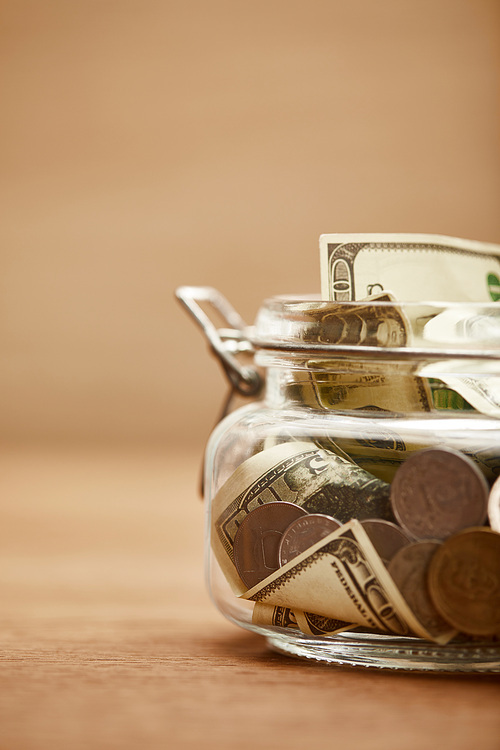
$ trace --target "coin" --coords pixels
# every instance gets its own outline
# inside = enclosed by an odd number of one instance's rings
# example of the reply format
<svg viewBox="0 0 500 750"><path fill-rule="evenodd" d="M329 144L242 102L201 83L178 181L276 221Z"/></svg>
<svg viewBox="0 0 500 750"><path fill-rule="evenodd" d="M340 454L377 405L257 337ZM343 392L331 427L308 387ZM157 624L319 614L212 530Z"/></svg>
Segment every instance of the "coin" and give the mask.
<svg viewBox="0 0 500 750"><path fill-rule="evenodd" d="M427 578L429 563L442 542L435 540L423 540L425 541L414 542L400 549L389 562L388 570L397 587L415 616L431 635L436 636L450 633L454 630L447 621L443 619L436 609L430 596L427 583Z"/></svg>
<svg viewBox="0 0 500 750"><path fill-rule="evenodd" d="M491 528L500 533L500 476L494 483L489 494L488 505L488 516Z"/></svg>
<svg viewBox="0 0 500 750"><path fill-rule="evenodd" d="M361 521L361 524L380 557L386 566L400 548L410 543L412 539L402 528L391 522L380 519L366 519Z"/></svg>
<svg viewBox="0 0 500 750"><path fill-rule="evenodd" d="M233 549L234 560L236 568L243 582L250 588L258 583L280 567L279 562L279 546L284 530L295 520L306 515L306 511L294 503L281 501L266 503L255 508L245 517L235 535Z"/></svg>
<svg viewBox="0 0 500 750"><path fill-rule="evenodd" d="M454 450L446 448L422 450L412 455L398 468L391 486L391 503L394 515L399 524L416 539L434 538L443 539L464 528L481 525L485 522L487 513L488 487L486 480L472 459Z"/></svg>
<svg viewBox="0 0 500 750"><path fill-rule="evenodd" d="M329 516L322 514L309 514L293 521L284 532L279 545L279 560L281 565L284 565L323 538L327 536L341 526L340 522Z"/></svg>
<svg viewBox="0 0 500 750"><path fill-rule="evenodd" d="M500 534L486 527L479 527L464 530L446 540L436 552L430 563L428 580L430 596L438 612L451 624L460 631L470 635L489 636L500 633Z"/></svg>

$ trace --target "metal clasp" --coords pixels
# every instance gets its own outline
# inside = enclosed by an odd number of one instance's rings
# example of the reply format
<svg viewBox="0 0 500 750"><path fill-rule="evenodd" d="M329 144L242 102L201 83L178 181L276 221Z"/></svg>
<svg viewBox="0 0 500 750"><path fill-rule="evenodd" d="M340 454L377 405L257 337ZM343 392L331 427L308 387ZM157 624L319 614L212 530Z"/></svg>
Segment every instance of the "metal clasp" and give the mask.
<svg viewBox="0 0 500 750"><path fill-rule="evenodd" d="M212 287L181 286L176 291L176 297L202 329L210 345L213 352L218 358L233 389L242 395L250 397L258 394L262 386L262 379L258 371L254 368L246 366L239 362L236 355L242 353L248 353L253 354L253 347L245 336L244 331L246 325L241 317L222 294ZM229 328L217 328L202 308L200 303L207 303L210 308L220 315Z"/></svg>
<svg viewBox="0 0 500 750"><path fill-rule="evenodd" d="M176 291L176 297L202 329L208 341L213 352L219 360L230 383L230 389L216 423L220 422L229 412L235 392L247 397L256 396L262 388L263 380L258 371L254 368L244 365L237 360L237 355L245 353L253 355L254 349L250 342L245 336L244 331L246 324L240 316L221 293L210 287L181 286ZM205 303L222 318L229 328L217 328L201 307L200 303ZM204 470L205 458L203 458L200 476L200 495L204 498Z"/></svg>

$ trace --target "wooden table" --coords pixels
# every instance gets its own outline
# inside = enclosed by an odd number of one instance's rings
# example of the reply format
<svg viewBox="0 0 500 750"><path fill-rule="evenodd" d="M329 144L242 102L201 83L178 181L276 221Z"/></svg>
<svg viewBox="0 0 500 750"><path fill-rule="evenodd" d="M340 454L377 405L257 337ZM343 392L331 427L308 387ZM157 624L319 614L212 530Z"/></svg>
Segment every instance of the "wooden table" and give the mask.
<svg viewBox="0 0 500 750"><path fill-rule="evenodd" d="M227 623L210 602L203 583L203 509L196 492L200 456L162 448L89 449L5 447L1 464L0 553L1 645L0 658L0 750L180 748L270 748L276 745L289 749L324 746L339 748L401 750L432 747L479 750L500 748L500 678L493 676L456 676L397 673L341 668L301 661L269 652L263 639Z"/></svg>

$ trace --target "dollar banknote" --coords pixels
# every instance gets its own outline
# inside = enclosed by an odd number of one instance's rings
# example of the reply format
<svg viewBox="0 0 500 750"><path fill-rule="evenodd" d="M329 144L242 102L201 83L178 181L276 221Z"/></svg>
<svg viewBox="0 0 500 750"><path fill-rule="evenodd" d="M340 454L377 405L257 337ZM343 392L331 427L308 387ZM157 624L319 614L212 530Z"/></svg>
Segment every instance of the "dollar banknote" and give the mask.
<svg viewBox="0 0 500 750"><path fill-rule="evenodd" d="M443 445L443 437L433 428L433 421L429 420L428 429L420 432L417 441L414 433L406 431L402 425L390 424L385 420L373 420L372 425L366 425L363 436L353 431L350 435L344 430L334 438L339 449L343 450L356 465L385 482L391 483L398 469L411 455L426 448L437 447ZM492 442L487 432L482 434L472 434L467 429L457 430L447 435L446 444L470 457L478 466L487 480L492 481L500 474L500 446Z"/></svg>
<svg viewBox="0 0 500 750"><path fill-rule="evenodd" d="M432 411L432 392L426 380L413 374L404 363L392 363L389 368L386 363L364 363L349 361L333 361L310 360L308 373L299 373L302 400L310 405L329 410L335 409L363 411L378 410L394 413L417 413Z"/></svg>
<svg viewBox="0 0 500 750"><path fill-rule="evenodd" d="M325 409L363 410L368 409L407 413L430 411L432 407L432 393L426 381L414 375L408 365L402 363L370 362L344 359L334 360L331 356L328 360L306 359L302 368L290 371L287 382L282 384L288 401ZM287 309L289 316L298 315L302 323L301 338L304 343L329 344L337 346L390 347L405 347L411 344L413 334L411 323L392 295L384 293L373 295L356 304L342 304L330 302L312 303L290 303Z"/></svg>
<svg viewBox="0 0 500 750"><path fill-rule="evenodd" d="M479 378L458 374L454 376L447 375L443 378L445 383L478 411L486 415L498 418L500 417L500 377L496 376L486 376Z"/></svg>
<svg viewBox="0 0 500 750"><path fill-rule="evenodd" d="M300 424L288 429L283 426L264 441L263 448L270 448L276 445L296 441L308 441L320 448L340 456L345 460L355 464L384 482L390 483L399 467L414 453L426 448L437 447L442 444L442 437L434 428L432 419L428 423L428 430L419 430L418 441L413 430L407 431L396 414L396 420L379 419L380 410L372 409L363 414L345 415L341 421L337 422L334 436L330 433L327 420L323 432L319 428L319 421L313 434L300 432ZM475 461L487 480L491 482L500 474L500 448L490 440L490 433L472 435L469 430L454 430L447 437L447 444L465 454ZM473 408L457 393L440 381L430 378L436 413L440 410L469 411ZM437 401L435 388L445 398L446 402ZM307 399L306 404L313 403Z"/></svg>
<svg viewBox="0 0 500 750"><path fill-rule="evenodd" d="M480 349L484 347L495 350L500 348L500 306L491 304L487 306L475 305L454 305L440 311L428 318L422 328L422 337L424 341L441 345L451 344L457 347L463 347L475 349Z"/></svg>
<svg viewBox="0 0 500 750"><path fill-rule="evenodd" d="M354 623L372 629L401 636L415 636L440 643L449 641L449 635L431 635L415 617L398 590L360 523L354 519L326 537L243 594L242 598L270 605L288 607L293 611L314 612L327 618Z"/></svg>
<svg viewBox="0 0 500 750"><path fill-rule="evenodd" d="M419 373L430 381L436 383L440 382L441 386L453 392L473 409L483 414L497 418L500 416L500 378L498 374L498 364L496 360L488 361L462 361L458 358L454 360L446 360L431 362L419 366ZM433 385L433 389L437 386Z"/></svg>
<svg viewBox="0 0 500 750"><path fill-rule="evenodd" d="M430 447L436 440L435 436L430 433L416 442L412 436L403 435L401 430L396 430L394 426L388 426L385 422L381 424L381 420L372 419L370 424L365 427L364 436L354 430L350 434L344 429L341 434L336 436L336 444L348 455L350 460L371 474L385 482L390 483L399 467L405 462L410 455L426 447Z"/></svg>
<svg viewBox="0 0 500 750"><path fill-rule="evenodd" d="M212 505L211 542L216 559L234 592L239 594L247 590L236 570L233 552L234 540L240 526L251 511L266 503L281 501L295 503L309 513L322 513L332 516L342 523L352 518L364 518L375 517L393 520L388 484L378 479L358 466L333 453L320 449L312 442L291 442L274 446L251 457L239 466L215 495Z"/></svg>
<svg viewBox="0 0 500 750"><path fill-rule="evenodd" d="M296 610L295 615L297 623L300 629L304 634L317 636L326 635L332 635L350 630L356 629L356 624L352 623L348 623L342 620L326 617L313 613L300 610Z"/></svg>
<svg viewBox="0 0 500 750"><path fill-rule="evenodd" d="M434 410L432 389L426 379L417 377L407 370L405 365L393 364L389 372L386 364L372 363L367 368L363 363L348 361L334 362L331 370L326 369L331 361L310 360L308 369L292 371L283 387L288 403L297 403L327 412L341 411L352 414L355 422L347 417L337 423L334 436L328 432L329 422L325 419L325 431L322 435L317 428L314 435L300 438L311 440L317 445L354 463L386 482L390 482L399 465L414 451L421 449L427 445L402 436L399 427L390 427L379 418L406 414L421 414ZM297 439L299 424L292 430L282 429L280 434L268 439L266 445ZM435 440L432 434L428 437L431 445ZM361 430L366 436L360 435Z"/></svg>
<svg viewBox="0 0 500 750"><path fill-rule="evenodd" d="M439 235L419 234L323 234L320 239L321 287L323 299L341 302L361 299L377 292L390 292L401 302L419 301L423 300L489 302L500 299L500 246Z"/></svg>
<svg viewBox="0 0 500 750"><path fill-rule="evenodd" d="M252 619L252 623L258 625L284 628L287 629L300 629L305 635L331 635L358 627L355 624L346 622L299 610L293 611L290 608L277 605L267 604L257 601L254 606Z"/></svg>
<svg viewBox="0 0 500 750"><path fill-rule="evenodd" d="M456 411L475 411L474 407L462 396L458 392L454 390L443 381L437 378L429 377L427 380L432 396L432 403L435 410L447 411L451 410Z"/></svg>
<svg viewBox="0 0 500 750"><path fill-rule="evenodd" d="M339 447L334 441L329 434L318 436L311 435L309 430L307 435L301 434L300 430L293 430L282 427L276 432L266 438L263 442L262 449L268 449L280 444L292 442L311 442L317 447L330 453L333 453L341 457L348 462L355 463L348 454Z"/></svg>
<svg viewBox="0 0 500 750"><path fill-rule="evenodd" d="M324 301L316 302L290 302L287 306L287 315L292 320L296 317L300 322L300 332L301 340L306 343L344 345L351 346L355 345L388 347L395 346L405 346L409 344L412 333L410 321L392 294L384 292L367 296L362 301L348 304Z"/></svg>
<svg viewBox="0 0 500 750"><path fill-rule="evenodd" d="M308 440L319 448L342 457L346 461L354 464L386 483L391 482L397 470L412 453L434 445L438 442L435 433L430 431L418 442L387 425L373 419L364 422L364 438L360 433L359 417L355 427L344 419L342 429L337 429L335 441L329 434L303 435L299 437L290 431L285 431L266 440L265 447L269 448L281 443ZM484 471L490 478L490 472Z"/></svg>
<svg viewBox="0 0 500 750"><path fill-rule="evenodd" d="M423 338L428 342L437 343L443 346L451 345L457 348L482 350L494 354L500 347L500 308L492 305L485 307L459 305L443 311L427 322L423 330ZM432 363L421 368L422 374L431 373L435 376L439 375L442 385L463 400L468 406L483 414L497 418L500 417L500 379L496 363L477 361L474 366L457 361L453 362Z"/></svg>
<svg viewBox="0 0 500 750"><path fill-rule="evenodd" d="M276 627L295 630L299 629L295 613L289 607L277 606L256 602L252 614L252 623L256 625Z"/></svg>
<svg viewBox="0 0 500 750"><path fill-rule="evenodd" d="M367 294L383 297L384 292L398 300L410 334L404 346L412 345L435 349L449 348L460 349L495 350L499 347L500 309L496 304L500 299L500 246L438 235L390 234L333 234L320 236L322 296L326 299L343 303L363 298ZM435 365L428 366L429 378L408 378L406 385L421 382L432 410L475 411L494 417L500 416L500 378L494 375L487 377L470 373L450 372L450 364L445 364L443 376L439 376ZM403 379L394 389L394 398L402 396ZM420 300L438 300L433 303L422 304ZM418 374L424 376L424 369Z"/></svg>

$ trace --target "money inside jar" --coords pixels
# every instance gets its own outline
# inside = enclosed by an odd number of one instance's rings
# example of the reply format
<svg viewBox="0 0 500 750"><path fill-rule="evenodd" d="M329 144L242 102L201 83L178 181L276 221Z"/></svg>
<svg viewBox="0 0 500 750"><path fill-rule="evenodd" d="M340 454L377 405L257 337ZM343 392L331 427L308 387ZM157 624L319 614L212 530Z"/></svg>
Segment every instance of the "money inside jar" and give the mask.
<svg viewBox="0 0 500 750"><path fill-rule="evenodd" d="M346 624L402 635L414 635L439 643L447 642L459 633L493 636L500 632L500 625L491 614L484 615L484 621L472 626L447 613L464 607L464 592L451 588L443 594L443 573L437 574L431 564L435 554L462 534L466 540L471 521L475 524L485 519L487 499L478 491L463 497L464 477L470 472L479 489L484 487L469 459L449 450L424 450L413 455L411 474L402 466L395 477L394 504L398 509L405 480L414 488L413 467L422 464L422 477L430 459L439 459L442 473L448 472L445 494L430 485L426 496L412 495L412 517L425 514L427 525L419 538L414 525L369 518L371 495L365 484L366 506L354 501L350 507L352 518L341 524L337 519L339 508L345 510L350 493L343 497L346 478L351 466L347 460L308 443L291 441L268 449L248 459L216 496L213 507L217 515L214 545L219 562L236 594L259 604L256 610L262 617L262 605L290 609L297 624L304 613L340 623L338 632L346 630ZM495 557L496 544L500 551L500 534L484 525L491 551L487 561L479 543L467 559L467 566L476 581L484 579L481 590L492 589L492 607L496 612L500 569L500 557ZM449 497L458 497L458 512L448 513ZM446 571L453 575L453 557L446 557ZM308 512L308 508L316 509L321 498L322 513ZM274 561L263 568L265 554ZM433 518L436 524L436 535L430 534ZM239 473L246 478L246 486L241 486ZM324 482L318 481L318 471L324 475ZM433 510L439 500L443 507ZM443 527L448 514L448 528ZM434 577L428 580L430 568Z"/></svg>

